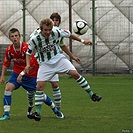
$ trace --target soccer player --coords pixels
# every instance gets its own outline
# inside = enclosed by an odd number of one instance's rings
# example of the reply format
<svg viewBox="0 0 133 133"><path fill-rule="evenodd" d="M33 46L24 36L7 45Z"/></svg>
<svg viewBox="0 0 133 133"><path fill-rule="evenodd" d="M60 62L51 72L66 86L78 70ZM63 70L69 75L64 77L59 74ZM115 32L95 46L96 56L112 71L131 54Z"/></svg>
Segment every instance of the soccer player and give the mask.
<svg viewBox="0 0 133 133"><path fill-rule="evenodd" d="M21 38L19 30L15 28L12 28L9 32L9 38L12 42L12 44L6 48L4 60L2 68L2 72L0 80L0 81L3 85L5 81L5 73L8 67L10 66L12 60L14 64L14 66L13 71L6 85L4 95L3 101L4 107L4 113L3 117L0 118L0 120L9 120L10 118L10 108L12 101L12 91L15 90L17 90L21 85L27 92L27 96L29 103L27 115L27 117L31 119L33 118L32 113L32 109L34 105L33 98L34 100L34 93L36 89L36 81L38 68L39 66L37 61L33 54L31 54L31 58L30 62L31 66L29 73L27 73L24 71L23 71L26 65L26 52L28 48L28 44L24 43L26 42L21 42L20 39ZM43 102L47 105L51 107L51 108L58 118L63 118L64 116L55 106L51 99L47 95L43 93L42 95L43 99ZM19 74L19 76L23 75L22 80L21 82L16 82L19 81L18 76Z"/></svg>
<svg viewBox="0 0 133 133"><path fill-rule="evenodd" d="M52 86L53 94L54 102L57 108L60 110L61 106L61 92L58 84L59 80L59 77L57 73L49 82L50 82ZM74 60L78 63L80 63L80 59L72 54L69 49L68 49L66 45L64 45L64 41L62 37L60 44L61 43L63 45L60 50L64 48L64 52L67 54ZM59 26L61 22L61 16L57 13L53 13L50 15L50 19L52 19L54 23L54 26L59 27ZM30 36L31 37L37 33L41 31L40 30L39 28L35 30ZM38 58L36 53L36 56L35 54L36 58Z"/></svg>
<svg viewBox="0 0 133 133"><path fill-rule="evenodd" d="M52 86L53 90L53 95L55 100L54 101L56 106L57 103L57 107L60 107L61 105L61 99L58 98L61 98L61 92L60 95L56 92L60 92L58 83L59 79L57 75L57 73L51 80L51 83L53 87ZM62 45L61 49L74 60L78 63L80 64L80 59L71 53L69 49L68 49L66 45L64 45L64 40L65 39L61 38L60 45ZM52 19L54 23L54 27L55 26L59 27L61 22L61 18L60 14L56 13L53 13L50 15L50 19ZM55 81L52 81L53 78L54 78ZM57 90L59 91L56 91Z"/></svg>
<svg viewBox="0 0 133 133"><path fill-rule="evenodd" d="M35 119L37 118L39 121L41 118L41 107L43 102L43 98L42 95L44 92L44 88L46 85L47 81L48 81L57 73L66 73L75 79L80 86L89 94L90 98L94 101L99 101L103 98L93 93L88 83L84 77L79 74L75 68L71 63L60 51L60 47L62 47L60 44L62 37L71 38L78 41L83 43L86 45L92 44L90 40L84 40L70 33L71 32L67 30L63 30L53 26L53 22L51 19L47 18L45 20L45 18L41 20L39 24L40 27L39 27L41 31L35 35L30 39L28 50L26 56L26 62L27 66L25 67L25 71L28 72L31 65L30 64L30 60L33 50L36 50L38 53L38 55L40 63L37 76L37 86L35 98L36 111L35 114Z"/></svg>
<svg viewBox="0 0 133 133"><path fill-rule="evenodd" d="M57 73L50 81L52 86L53 92L53 93L54 102L56 106L60 111L61 105L61 93L58 82L59 82L59 77ZM50 17L53 21L54 22L54 26L60 27L59 26L61 22L61 18L59 14L55 15L53 12L53 15L52 13Z"/></svg>

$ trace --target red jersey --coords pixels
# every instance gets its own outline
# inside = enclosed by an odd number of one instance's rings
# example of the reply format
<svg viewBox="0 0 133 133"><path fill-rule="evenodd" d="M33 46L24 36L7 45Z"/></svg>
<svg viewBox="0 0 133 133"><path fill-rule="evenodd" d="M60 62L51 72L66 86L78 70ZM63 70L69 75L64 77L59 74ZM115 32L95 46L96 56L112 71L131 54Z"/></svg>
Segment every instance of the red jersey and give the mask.
<svg viewBox="0 0 133 133"><path fill-rule="evenodd" d="M26 42L21 42L20 46L20 50L19 51L15 49L14 44L12 44L6 48L5 53L5 55L3 65L7 67L9 67L11 63L12 59L14 63L13 71L18 74L22 71L23 71L26 65L26 52L28 48L28 44L24 43ZM33 54L31 57L31 59L30 66L33 67L29 72L29 73L24 75L35 78L37 77L37 73L38 69L39 66L37 61L35 57L34 56Z"/></svg>

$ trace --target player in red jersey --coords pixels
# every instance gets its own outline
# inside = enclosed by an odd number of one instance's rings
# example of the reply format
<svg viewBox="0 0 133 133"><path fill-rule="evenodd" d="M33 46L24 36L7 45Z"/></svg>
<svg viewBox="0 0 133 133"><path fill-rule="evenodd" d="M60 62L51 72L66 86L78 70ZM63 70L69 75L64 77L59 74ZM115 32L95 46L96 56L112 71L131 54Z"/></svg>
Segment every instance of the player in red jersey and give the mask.
<svg viewBox="0 0 133 133"><path fill-rule="evenodd" d="M37 61L33 54L32 53L32 57L30 61L31 63L31 68L29 72L30 73L25 74L24 69L26 65L26 52L28 48L28 44L24 43L26 42L21 42L20 39L21 38L19 30L15 28L12 28L9 32L9 37L13 44L12 44L6 48L5 55L2 68L2 72L0 80L0 81L3 85L5 81L5 74L13 59L14 66L13 71L6 85L4 95L3 101L4 107L4 113L3 117L0 118L0 120L9 120L10 118L10 108L12 101L12 96L11 98L12 92L13 90L17 90L21 85L27 92L27 96L29 103L28 111L27 113L27 117L32 119L33 118L32 113L32 109L34 105L33 101L34 97L34 93L36 89L36 80L38 68L39 66ZM41 96L44 97L44 103L49 106L51 107L51 108L58 118L62 117L63 115L55 106L51 99L45 94ZM23 76L21 82L17 82L18 74L19 76L21 75Z"/></svg>

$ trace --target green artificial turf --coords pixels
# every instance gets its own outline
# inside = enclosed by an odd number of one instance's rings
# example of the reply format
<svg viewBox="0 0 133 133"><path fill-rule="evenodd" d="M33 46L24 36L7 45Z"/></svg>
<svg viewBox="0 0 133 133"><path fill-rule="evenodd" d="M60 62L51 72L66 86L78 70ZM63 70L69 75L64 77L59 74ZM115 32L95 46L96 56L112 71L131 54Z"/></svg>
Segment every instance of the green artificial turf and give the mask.
<svg viewBox="0 0 133 133"><path fill-rule="evenodd" d="M0 133L29 133L27 132L36 133L121 133L128 132L133 133L133 111L132 107L133 103L133 77L130 75L116 75L114 76L85 76L91 87L94 92L103 97L100 102L93 102L85 91L78 85L76 81L68 76L60 76L60 81L59 83L62 95L62 102L61 111L64 113L65 117L64 119L60 119L56 118L54 114L49 107L43 104L41 114L41 121L38 122L32 119L28 119L26 115L27 113L27 107L28 105L26 91L21 88L17 91L13 91L12 99L11 114L11 119L6 121L0 121ZM3 97L4 89L5 85L0 85L0 116L4 115L3 114ZM51 85L48 83L44 91L53 99Z"/></svg>

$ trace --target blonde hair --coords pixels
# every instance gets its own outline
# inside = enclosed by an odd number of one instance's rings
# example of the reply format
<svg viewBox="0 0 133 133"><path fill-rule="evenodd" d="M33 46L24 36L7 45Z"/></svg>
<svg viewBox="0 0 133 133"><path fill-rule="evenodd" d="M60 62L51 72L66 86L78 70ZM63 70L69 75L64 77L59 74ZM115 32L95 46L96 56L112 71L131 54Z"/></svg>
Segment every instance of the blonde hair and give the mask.
<svg viewBox="0 0 133 133"><path fill-rule="evenodd" d="M53 22L50 18L44 18L40 20L39 26L42 31L44 25L46 25L48 27L53 28L54 23Z"/></svg>

